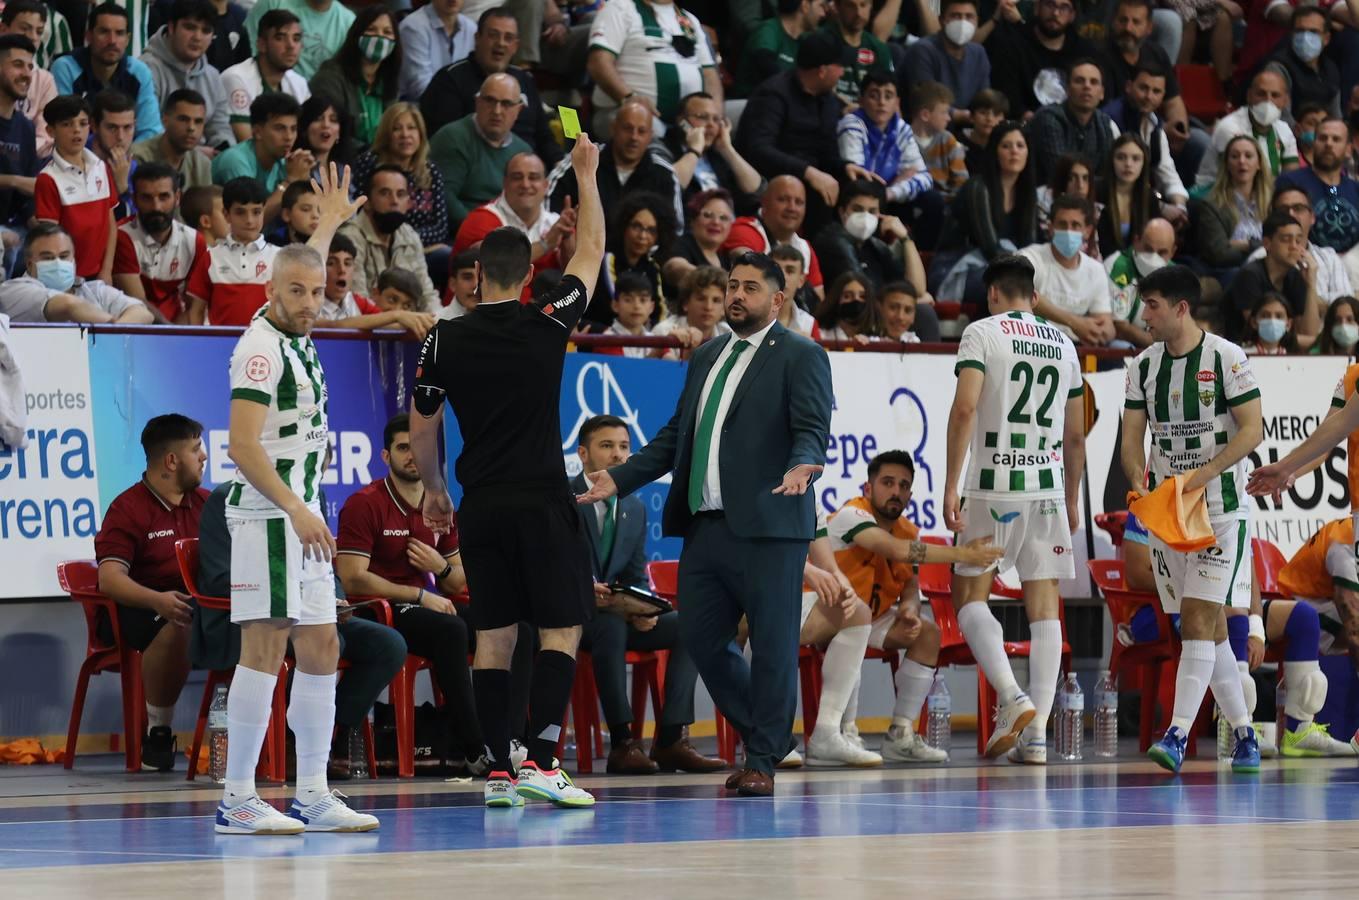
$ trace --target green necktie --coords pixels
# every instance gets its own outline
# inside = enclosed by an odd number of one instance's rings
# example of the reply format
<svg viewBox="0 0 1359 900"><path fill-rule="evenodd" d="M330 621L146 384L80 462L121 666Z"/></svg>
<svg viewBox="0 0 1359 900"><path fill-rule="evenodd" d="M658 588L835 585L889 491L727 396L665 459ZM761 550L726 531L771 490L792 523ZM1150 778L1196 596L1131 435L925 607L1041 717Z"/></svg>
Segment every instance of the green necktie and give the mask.
<svg viewBox="0 0 1359 900"><path fill-rule="evenodd" d="M726 382L740 355L751 344L743 339L735 342L732 351L715 379L710 394L701 414L695 436L689 476L688 499L691 513L697 513L703 502L703 487L707 471L713 431Z"/></svg>
<svg viewBox="0 0 1359 900"><path fill-rule="evenodd" d="M616 533L616 511L617 497L609 497L606 502L606 508L602 525L599 546L599 561L601 565L608 561L614 544Z"/></svg>

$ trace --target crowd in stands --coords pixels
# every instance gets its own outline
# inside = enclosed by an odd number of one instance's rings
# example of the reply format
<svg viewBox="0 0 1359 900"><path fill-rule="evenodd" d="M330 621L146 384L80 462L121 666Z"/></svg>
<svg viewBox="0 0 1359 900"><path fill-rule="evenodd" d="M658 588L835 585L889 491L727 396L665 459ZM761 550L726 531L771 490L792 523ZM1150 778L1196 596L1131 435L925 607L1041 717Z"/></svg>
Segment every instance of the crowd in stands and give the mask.
<svg viewBox="0 0 1359 900"><path fill-rule="evenodd" d="M574 253L575 187L556 104L576 108L602 152L598 183L609 218L605 267L581 328L619 335L673 335L680 347L624 347L628 355L685 358L697 343L722 331L719 274L737 250L796 250L786 326L822 340L931 342L959 332L939 320L985 315L979 272L1001 252L1022 251L1039 271L1040 311L1084 346L1141 348L1151 341L1140 317L1137 281L1171 260L1192 265L1205 282L1199 318L1258 353L1351 352L1352 287L1359 270L1359 2L1286 0L1204 3L1170 0L836 0L529 2L500 7L449 0L344 5L336 0L158 0L154 3L8 0L0 14L0 229L4 250L0 309L16 320L244 325L261 303L274 247L307 238L315 220L310 177L330 162L352 166L354 190L370 198L331 252L327 315L335 325L426 332L436 317L461 315L477 301L472 264L481 238L503 224L530 235L539 276L561 271Z"/></svg>

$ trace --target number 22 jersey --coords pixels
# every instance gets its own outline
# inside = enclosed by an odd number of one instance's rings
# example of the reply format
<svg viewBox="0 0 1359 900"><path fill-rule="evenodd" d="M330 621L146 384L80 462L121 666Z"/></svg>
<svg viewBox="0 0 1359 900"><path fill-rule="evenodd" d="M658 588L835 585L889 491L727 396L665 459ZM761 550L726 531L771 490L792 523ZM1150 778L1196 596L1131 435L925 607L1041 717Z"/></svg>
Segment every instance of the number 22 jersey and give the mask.
<svg viewBox="0 0 1359 900"><path fill-rule="evenodd" d="M1065 494L1062 444L1067 400L1083 395L1084 388L1079 360L1070 338L1045 319L1032 313L1015 311L976 321L964 329L954 372L973 367L984 374L963 496L976 498L1018 500L1064 499Z"/></svg>

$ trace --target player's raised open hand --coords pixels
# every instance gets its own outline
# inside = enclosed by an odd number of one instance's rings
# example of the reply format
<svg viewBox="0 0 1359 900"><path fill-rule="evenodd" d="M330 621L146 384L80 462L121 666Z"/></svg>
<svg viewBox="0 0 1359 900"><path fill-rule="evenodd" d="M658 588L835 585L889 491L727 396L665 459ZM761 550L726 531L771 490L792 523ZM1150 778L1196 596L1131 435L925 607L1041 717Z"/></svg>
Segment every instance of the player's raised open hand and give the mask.
<svg viewBox="0 0 1359 900"><path fill-rule="evenodd" d="M823 465L801 464L794 467L784 474L782 483L773 489L771 493L791 496L799 496L806 492L814 476L823 470Z"/></svg>
<svg viewBox="0 0 1359 900"><path fill-rule="evenodd" d="M367 201L366 195L350 200L351 171L349 166L338 167L333 161L321 168L317 177L312 179L313 190L317 197L317 204L323 221L334 222L336 226L350 219Z"/></svg>
<svg viewBox="0 0 1359 900"><path fill-rule="evenodd" d="M588 504L605 500L617 493L617 487L607 469L588 474L591 485L591 489L582 494L577 495L577 501L581 504Z"/></svg>

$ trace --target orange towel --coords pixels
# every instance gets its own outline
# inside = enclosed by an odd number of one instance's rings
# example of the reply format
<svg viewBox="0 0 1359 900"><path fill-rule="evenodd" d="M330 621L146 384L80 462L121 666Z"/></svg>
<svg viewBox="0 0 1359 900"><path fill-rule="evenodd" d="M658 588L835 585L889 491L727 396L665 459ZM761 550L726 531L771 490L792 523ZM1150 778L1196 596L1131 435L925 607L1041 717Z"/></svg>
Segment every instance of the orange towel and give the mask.
<svg viewBox="0 0 1359 900"><path fill-rule="evenodd" d="M1215 545L1216 538L1208 517L1205 490L1201 488L1187 493L1182 489L1188 475L1170 477L1149 494L1135 499L1135 494L1129 494L1130 510L1150 533L1154 534L1171 548L1180 552L1194 552Z"/></svg>
<svg viewBox="0 0 1359 900"><path fill-rule="evenodd" d="M64 751L54 751L46 750L36 739L20 739L0 745L0 763L18 765L50 764L61 762L64 757Z"/></svg>

